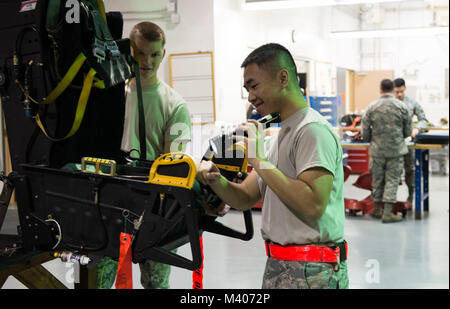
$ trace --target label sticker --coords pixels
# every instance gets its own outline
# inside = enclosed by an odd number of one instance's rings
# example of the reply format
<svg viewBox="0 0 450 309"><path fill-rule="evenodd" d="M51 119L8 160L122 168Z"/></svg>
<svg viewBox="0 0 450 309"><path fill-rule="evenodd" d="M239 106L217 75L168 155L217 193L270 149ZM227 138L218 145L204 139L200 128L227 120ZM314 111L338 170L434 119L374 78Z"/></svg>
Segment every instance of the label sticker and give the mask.
<svg viewBox="0 0 450 309"><path fill-rule="evenodd" d="M27 1L22 1L19 13L35 10L36 9L36 5L38 0L31 0Z"/></svg>

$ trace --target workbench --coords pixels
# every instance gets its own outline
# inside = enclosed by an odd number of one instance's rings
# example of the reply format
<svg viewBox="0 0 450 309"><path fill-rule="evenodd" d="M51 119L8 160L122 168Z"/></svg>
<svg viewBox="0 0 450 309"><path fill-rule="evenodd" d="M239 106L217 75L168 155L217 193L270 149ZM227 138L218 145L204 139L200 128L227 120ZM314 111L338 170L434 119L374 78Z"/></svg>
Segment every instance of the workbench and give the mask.
<svg viewBox="0 0 450 309"><path fill-rule="evenodd" d="M445 145L437 144L420 144L408 143L408 148L416 150L415 151L415 219L422 219L422 204L423 206L423 211L428 213L429 209L429 150L442 149ZM370 144L368 143L352 143L343 141L340 146L344 149L364 149L369 148Z"/></svg>

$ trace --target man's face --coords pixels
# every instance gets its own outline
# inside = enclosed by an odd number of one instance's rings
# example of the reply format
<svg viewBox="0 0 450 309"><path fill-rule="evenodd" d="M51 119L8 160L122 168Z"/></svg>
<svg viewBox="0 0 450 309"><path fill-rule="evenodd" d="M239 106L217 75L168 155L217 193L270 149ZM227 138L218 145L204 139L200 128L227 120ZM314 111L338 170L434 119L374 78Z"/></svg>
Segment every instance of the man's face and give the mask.
<svg viewBox="0 0 450 309"><path fill-rule="evenodd" d="M136 46L138 49L141 61L140 72L141 78L144 79L156 78L157 72L165 54L165 50L163 45L163 41L161 40L150 42L138 35L135 40Z"/></svg>
<svg viewBox="0 0 450 309"><path fill-rule="evenodd" d="M277 97L281 86L277 83L276 78L263 68L261 68L255 63L253 63L244 68L244 87L248 92L248 101L255 107L257 112L263 116L271 113L278 112Z"/></svg>
<svg viewBox="0 0 450 309"><path fill-rule="evenodd" d="M402 87L395 87L394 90L394 95L397 99L402 101L404 100L406 87L404 86L400 86Z"/></svg>

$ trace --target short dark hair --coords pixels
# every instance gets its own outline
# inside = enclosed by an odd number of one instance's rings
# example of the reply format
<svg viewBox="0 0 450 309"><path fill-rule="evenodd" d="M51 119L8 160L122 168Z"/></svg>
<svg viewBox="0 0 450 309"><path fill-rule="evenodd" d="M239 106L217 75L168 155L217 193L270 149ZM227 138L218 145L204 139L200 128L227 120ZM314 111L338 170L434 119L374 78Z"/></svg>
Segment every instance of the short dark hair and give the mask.
<svg viewBox="0 0 450 309"><path fill-rule="evenodd" d="M162 40L163 46L165 45L165 40L166 40L164 31L157 25L154 23L149 21L145 21L139 23L134 26L130 33L130 39L135 40L137 34L141 35L146 41L151 42Z"/></svg>
<svg viewBox="0 0 450 309"><path fill-rule="evenodd" d="M394 80L394 85L395 87L399 87L406 86L405 81L403 78L398 78Z"/></svg>
<svg viewBox="0 0 450 309"><path fill-rule="evenodd" d="M281 69L286 69L290 75L295 77L296 84L298 85L297 76L297 70L296 65L291 53L283 46L279 44L273 43L269 43L259 47L250 53L246 58L242 64L240 68L244 68L253 63L257 64L259 67L263 67L271 71L277 71L277 72Z"/></svg>
<svg viewBox="0 0 450 309"><path fill-rule="evenodd" d="M386 93L388 92L392 92L394 88L394 84L392 80L388 79L382 79L380 87L382 92Z"/></svg>

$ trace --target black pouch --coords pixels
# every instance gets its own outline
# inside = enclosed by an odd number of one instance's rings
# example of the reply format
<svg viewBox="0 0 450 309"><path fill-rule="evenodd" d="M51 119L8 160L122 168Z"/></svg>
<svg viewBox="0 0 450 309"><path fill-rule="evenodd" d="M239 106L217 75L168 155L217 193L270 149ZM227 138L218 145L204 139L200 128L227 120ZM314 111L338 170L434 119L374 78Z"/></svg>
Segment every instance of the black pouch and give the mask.
<svg viewBox="0 0 450 309"><path fill-rule="evenodd" d="M124 82L134 76L133 65L135 61L130 55L129 40L113 39L120 37L123 24L121 12L116 12L105 14L102 1L92 0L79 0L79 17L76 22L68 22L67 19L70 14L63 6L60 0L49 0L47 8L46 29L49 37L52 42L56 70L59 81L77 56L81 53L86 57L86 62L81 70L86 73L91 69L95 70L97 83L93 87L107 89ZM69 45L72 45L71 51L60 47ZM107 22L111 22L111 29L116 35L112 35ZM72 34L70 38L63 37L68 34Z"/></svg>
<svg viewBox="0 0 450 309"><path fill-rule="evenodd" d="M90 0L81 0L82 18L86 18L86 22L80 22L87 28L83 29L82 52L87 58L87 64L97 72L97 77L102 81L106 89L123 82L134 76L133 75L132 62L133 60L129 53L124 53L124 50L120 50L118 42L113 39L107 24L106 17L102 15L96 1Z"/></svg>
<svg viewBox="0 0 450 309"><path fill-rule="evenodd" d="M107 22L111 23L116 39L120 36L123 26L123 20L120 12L116 12L107 19L102 0L81 0L77 2L80 9L74 11L75 18L71 15L72 11L63 6L59 0L48 0L46 21L45 25L51 47L48 59L50 76L56 86L41 104L49 104L61 97L60 101L65 101L64 106L60 106L60 118L65 120L62 125L65 129L57 129L61 132L69 132L62 135L48 133L43 119L37 113L36 122L44 134L52 141L59 142L74 136L80 127L91 96L91 89L95 88L104 93L116 86L120 87L129 79L135 76L139 70L136 62L130 53L130 39L115 40L109 29ZM77 95L79 99L77 104L69 104ZM65 124L71 122L70 118L74 119L73 124L69 127Z"/></svg>

